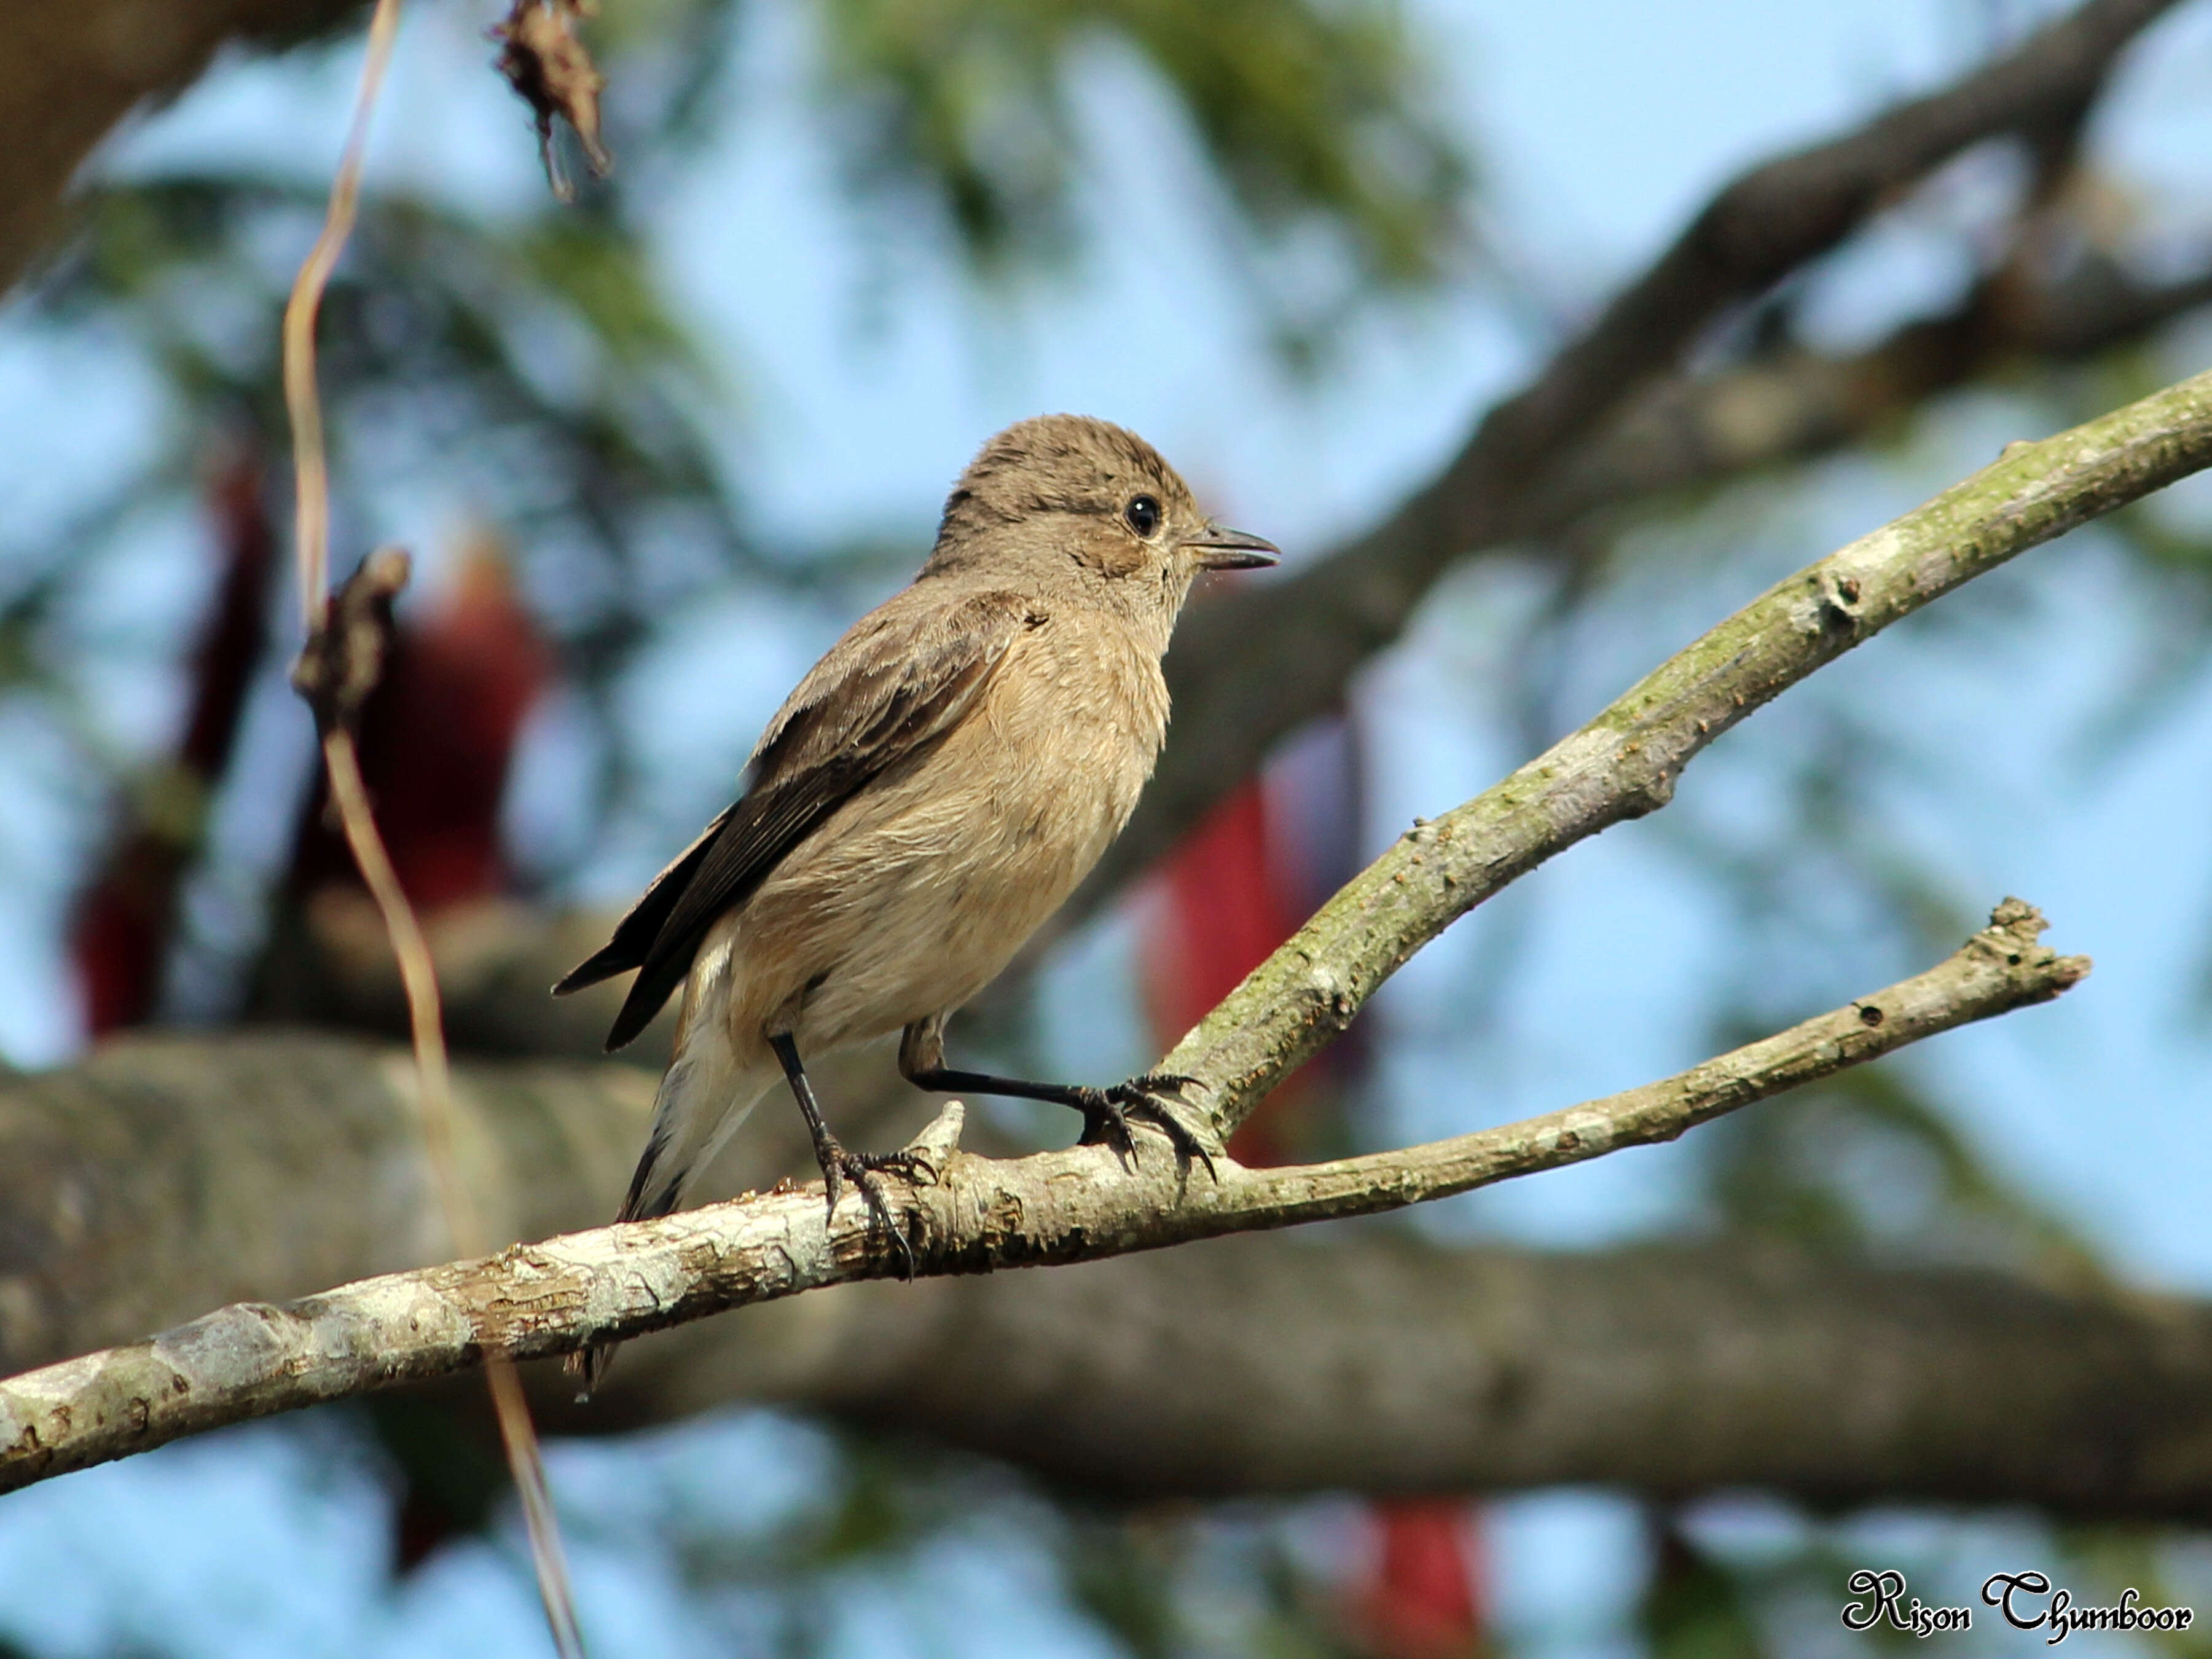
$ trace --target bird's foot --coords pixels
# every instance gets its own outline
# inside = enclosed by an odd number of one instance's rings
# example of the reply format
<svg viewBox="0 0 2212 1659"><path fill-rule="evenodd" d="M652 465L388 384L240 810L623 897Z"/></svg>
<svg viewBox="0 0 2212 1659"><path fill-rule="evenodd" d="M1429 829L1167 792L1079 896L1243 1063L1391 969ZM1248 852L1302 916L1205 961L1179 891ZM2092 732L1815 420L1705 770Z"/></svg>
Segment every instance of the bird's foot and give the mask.
<svg viewBox="0 0 2212 1659"><path fill-rule="evenodd" d="M900 1278L910 1280L914 1275L915 1258L906 1230L894 1215L878 1172L893 1173L912 1182L928 1180L932 1172L926 1158L914 1152L862 1153L849 1152L833 1138L825 1135L816 1147L817 1158L824 1177L828 1213L833 1216L847 1179L860 1192L873 1224L879 1224L895 1246L901 1262Z"/></svg>
<svg viewBox="0 0 2212 1659"><path fill-rule="evenodd" d="M1150 1072L1103 1089L1083 1089L1076 1103L1086 1119L1082 1143L1108 1145L1126 1162L1136 1156L1131 1120L1146 1123L1161 1132L1172 1144L1181 1164L1203 1163L1210 1177L1219 1180L1209 1150L1197 1134L1171 1110L1169 1103L1189 1104L1182 1091L1198 1080L1181 1074Z"/></svg>

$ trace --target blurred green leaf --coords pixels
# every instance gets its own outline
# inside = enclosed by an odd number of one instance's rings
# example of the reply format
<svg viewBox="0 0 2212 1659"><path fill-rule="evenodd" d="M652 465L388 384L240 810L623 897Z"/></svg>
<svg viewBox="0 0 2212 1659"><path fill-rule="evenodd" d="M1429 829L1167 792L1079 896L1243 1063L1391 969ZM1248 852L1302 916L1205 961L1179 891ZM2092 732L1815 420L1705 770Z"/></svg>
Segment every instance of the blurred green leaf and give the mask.
<svg viewBox="0 0 2212 1659"><path fill-rule="evenodd" d="M1118 43L1151 67L1179 104L1249 229L1278 246L1297 234L1318 232L1344 258L1355 283L1399 290L1436 282L1462 243L1472 167L1462 141L1439 112L1422 45L1397 8L1381 0L1229 0L1194 6L1168 0L833 0L819 10L827 42L829 112L845 136L863 190L914 191L937 204L978 268L992 270L1018 255L1057 258L1072 242L1071 183L1080 158L1070 82L1085 50ZM1138 234L1173 258L1167 228L1111 224L1106 234Z"/></svg>
<svg viewBox="0 0 2212 1659"><path fill-rule="evenodd" d="M1657 1545L1656 1563L1638 1612L1638 1622L1652 1659L1763 1659L1767 1649L1760 1638L1753 1612L1756 1586L1698 1549L1669 1515L1662 1512L1652 1522Z"/></svg>

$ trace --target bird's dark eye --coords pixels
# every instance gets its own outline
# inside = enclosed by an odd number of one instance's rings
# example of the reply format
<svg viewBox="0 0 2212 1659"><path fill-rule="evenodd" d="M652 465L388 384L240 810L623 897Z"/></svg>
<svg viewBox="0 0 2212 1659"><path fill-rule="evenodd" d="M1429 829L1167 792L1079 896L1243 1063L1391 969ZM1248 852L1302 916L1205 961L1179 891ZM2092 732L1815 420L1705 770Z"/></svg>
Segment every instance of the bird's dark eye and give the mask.
<svg viewBox="0 0 2212 1659"><path fill-rule="evenodd" d="M1162 516L1160 503L1153 497L1147 495L1139 495L1131 499L1124 510L1125 521L1139 538L1150 539L1158 529Z"/></svg>

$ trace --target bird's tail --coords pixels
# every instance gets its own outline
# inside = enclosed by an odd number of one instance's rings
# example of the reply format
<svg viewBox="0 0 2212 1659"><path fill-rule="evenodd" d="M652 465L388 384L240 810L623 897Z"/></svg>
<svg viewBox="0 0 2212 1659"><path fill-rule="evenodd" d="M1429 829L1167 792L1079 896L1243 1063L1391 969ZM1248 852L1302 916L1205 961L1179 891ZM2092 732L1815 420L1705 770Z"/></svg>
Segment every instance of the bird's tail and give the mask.
<svg viewBox="0 0 2212 1659"><path fill-rule="evenodd" d="M660 1082L652 1128L617 1220L623 1222L662 1217L682 1206L693 1179L704 1170L767 1091L782 1079L781 1067L771 1054L743 1058L732 1052L721 1018L686 1019L673 1060ZM571 1356L569 1368L580 1382L580 1397L588 1396L604 1377L617 1345L603 1344Z"/></svg>

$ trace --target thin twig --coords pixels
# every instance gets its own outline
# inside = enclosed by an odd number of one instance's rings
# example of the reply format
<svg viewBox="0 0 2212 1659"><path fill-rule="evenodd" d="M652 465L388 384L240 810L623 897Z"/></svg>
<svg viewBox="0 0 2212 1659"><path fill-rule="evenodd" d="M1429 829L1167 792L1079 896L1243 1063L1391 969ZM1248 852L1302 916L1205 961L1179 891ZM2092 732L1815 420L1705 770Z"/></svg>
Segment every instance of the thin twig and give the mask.
<svg viewBox="0 0 2212 1659"><path fill-rule="evenodd" d="M472 1254L487 1247L480 1217L459 1172L453 1121L449 1061L443 1039L441 995L428 946L376 828L351 732L342 728L327 732L322 745L330 786L349 846L377 908L398 967L406 999L421 1103L422 1133L438 1186L442 1210L458 1250Z"/></svg>
<svg viewBox="0 0 2212 1659"><path fill-rule="evenodd" d="M397 36L400 0L378 0L370 20L365 58L353 117L331 191L325 221L290 290L282 324L283 377L294 443L301 600L310 634L319 624L326 602L330 517L326 448L316 376L315 329L320 301L356 221L367 137L373 112Z"/></svg>
<svg viewBox="0 0 2212 1659"><path fill-rule="evenodd" d="M315 366L314 336L320 300L356 221L368 127L398 31L399 0L376 0L354 116L332 187L325 224L295 281L283 321L283 379L295 445L298 560L301 602L309 639L315 641L328 617L329 496L327 457ZM459 1170L448 1065L435 972L426 942L377 829L349 728L342 721L325 722L322 744L331 792L349 848L382 917L405 989L418 1082L416 1103L425 1146L455 1249L467 1255L485 1248L482 1224ZM520 1499L541 1599L556 1651L565 1659L584 1659L565 1558L538 1439L513 1362L496 1352L486 1356L487 1380L505 1451Z"/></svg>
<svg viewBox="0 0 2212 1659"><path fill-rule="evenodd" d="M440 989L428 946L376 828L351 733L340 727L327 732L322 746L331 790L349 845L380 912L405 989L417 1081L418 1120L448 1228L459 1254L472 1255L486 1248L481 1218L459 1170L448 1055L444 1040ZM557 1522L528 1407L512 1360L493 1352L484 1366L505 1451L520 1495L544 1607L560 1655L583 1653Z"/></svg>

